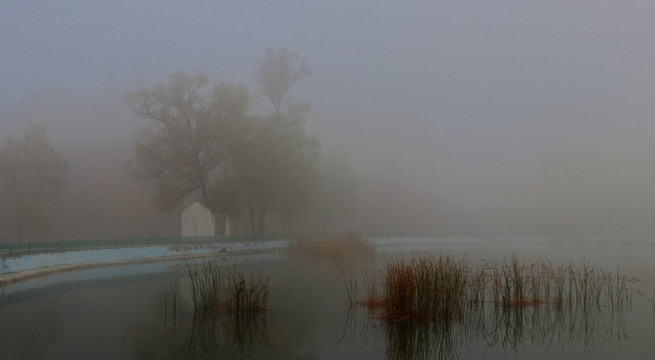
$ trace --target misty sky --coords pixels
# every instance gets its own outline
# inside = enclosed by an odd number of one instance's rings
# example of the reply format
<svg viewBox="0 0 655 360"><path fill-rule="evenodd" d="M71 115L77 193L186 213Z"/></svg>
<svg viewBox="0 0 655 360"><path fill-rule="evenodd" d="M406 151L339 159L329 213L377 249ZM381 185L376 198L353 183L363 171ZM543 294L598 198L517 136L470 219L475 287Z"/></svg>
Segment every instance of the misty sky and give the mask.
<svg viewBox="0 0 655 360"><path fill-rule="evenodd" d="M312 102L309 130L319 135L326 146L348 149L357 166L375 164L387 171L415 175L417 186L441 186L449 194L485 187L486 181L536 167L547 159L569 153L590 153L630 160L637 154L655 154L655 40L655 1L556 0L540 2L512 1L231 1L25 1L0 2L0 116L26 97L48 88L117 102L122 92L151 85L177 71L205 71L213 81L225 80L254 87L257 61L268 47L291 49L307 61L314 74L297 85L292 94L294 100Z"/></svg>

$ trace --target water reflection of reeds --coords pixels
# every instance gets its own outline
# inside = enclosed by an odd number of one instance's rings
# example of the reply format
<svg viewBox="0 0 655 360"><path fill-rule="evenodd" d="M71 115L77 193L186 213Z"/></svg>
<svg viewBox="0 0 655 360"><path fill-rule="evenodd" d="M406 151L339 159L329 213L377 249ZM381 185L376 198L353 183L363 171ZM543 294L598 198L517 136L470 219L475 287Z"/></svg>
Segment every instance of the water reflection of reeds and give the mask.
<svg viewBox="0 0 655 360"><path fill-rule="evenodd" d="M508 350L517 351L521 345L529 345L541 348L556 346L563 348L568 345L581 344L588 353L594 348L599 347L611 340L623 341L627 338L626 330L622 321L622 312L604 312L599 309L583 309L579 307L560 309L553 308L549 306L542 305L536 307L517 309L511 309L495 308L485 320L488 326L486 331L480 333L486 342L492 346Z"/></svg>
<svg viewBox="0 0 655 360"><path fill-rule="evenodd" d="M469 307L466 313L456 318L443 318L432 321L386 321L369 317L357 317L357 309L349 309L342 339L361 339L382 337L385 341L385 357L389 359L449 359L458 358L462 350L469 348L471 344L482 344L488 348L511 354L518 355L521 348L531 347L544 349L557 348L564 351L568 346L581 346L589 353L613 341L619 344L625 343L629 339L623 319L623 310L607 311L598 308L585 310L580 307L574 308L556 308L542 304L534 307L512 308L504 308L488 304L484 306Z"/></svg>
<svg viewBox="0 0 655 360"><path fill-rule="evenodd" d="M386 358L402 360L409 359L453 359L457 354L456 350L466 340L466 334L461 333L462 328L455 326L454 321L447 320L430 323L420 322L403 322L385 323L383 327L384 335L386 343Z"/></svg>
<svg viewBox="0 0 655 360"><path fill-rule="evenodd" d="M199 355L215 353L219 351L234 350L245 350L257 345L266 345L270 344L270 334L268 326L268 319L266 314L261 314L245 317L240 314L223 314L211 317L194 317L188 322L183 323L182 329L177 329L177 334L182 333L182 339L187 355L192 358Z"/></svg>

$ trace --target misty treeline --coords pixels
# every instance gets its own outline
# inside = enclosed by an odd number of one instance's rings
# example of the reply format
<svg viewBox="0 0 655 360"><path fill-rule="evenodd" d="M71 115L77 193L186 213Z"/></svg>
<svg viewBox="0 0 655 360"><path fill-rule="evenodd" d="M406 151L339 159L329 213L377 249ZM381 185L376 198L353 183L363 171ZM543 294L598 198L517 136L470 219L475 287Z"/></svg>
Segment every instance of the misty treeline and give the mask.
<svg viewBox="0 0 655 360"><path fill-rule="evenodd" d="M654 236L655 192L655 162L649 151L574 151L566 147L510 169L477 172L474 180L437 161L438 178L417 175L416 168L434 166L409 159L382 159L384 155L361 156L355 143L349 151L327 147L330 139L314 137L306 128L310 105L294 100L303 94L291 94L298 81L311 81L309 68L293 52L269 50L254 68L258 86L253 89L207 77L204 73L174 74L155 86L142 84L119 100L115 94L98 94L98 99L49 89L26 98L0 117L0 242L35 241L164 236L180 236L180 209L193 200L203 201L216 210L236 216L233 223L237 233L313 233L354 231L381 235L544 236Z"/></svg>
<svg viewBox="0 0 655 360"><path fill-rule="evenodd" d="M226 213L234 218L234 227L238 233L357 231L354 221L361 198L359 191L361 185L345 151L322 150L318 138L305 131L306 119L310 112L310 104L291 100L290 92L296 82L312 74L309 68L293 51L268 49L259 64L256 73L258 88L251 90L244 86L220 81L213 84L203 72L193 74L175 73L165 82L123 94L122 104L141 119L128 117L139 125L127 141L122 137L93 138L80 129L90 119L48 121L63 152L56 151L46 136L46 126L29 124L21 143L33 143L34 131L52 154L40 154L32 162L15 150L19 141L13 136L7 137L2 152L2 217L0 221L0 241L6 242L118 237L175 236L179 234L179 210L197 199L216 212ZM57 93L42 112L31 113L15 123L39 122L39 117L47 118L62 109L72 114L60 114L60 118L105 118L97 123L119 122L116 111L98 111ZM26 169L22 172L7 167L18 165ZM26 191L32 191L29 200L22 194ZM35 180L36 185L26 182L24 178ZM373 222L369 219L365 221L370 229ZM100 137L111 135L106 131Z"/></svg>
<svg viewBox="0 0 655 360"><path fill-rule="evenodd" d="M46 126L41 124L31 124L19 138L12 136L7 137L5 144L0 147L0 218L4 219L3 223L8 224L13 231L18 242L22 242L29 230L45 226L46 220L46 212L50 205L58 200L62 191L68 166L66 158L53 147L46 135Z"/></svg>

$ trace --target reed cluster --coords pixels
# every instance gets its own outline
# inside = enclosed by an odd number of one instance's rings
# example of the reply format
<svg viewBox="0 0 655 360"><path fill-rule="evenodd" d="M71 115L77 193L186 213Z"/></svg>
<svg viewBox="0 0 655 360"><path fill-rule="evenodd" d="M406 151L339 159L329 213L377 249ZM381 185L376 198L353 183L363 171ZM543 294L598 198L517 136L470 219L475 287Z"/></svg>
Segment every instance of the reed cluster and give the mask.
<svg viewBox="0 0 655 360"><path fill-rule="evenodd" d="M481 308L489 304L506 309L516 309L544 305L560 309L565 308L618 307L630 305L631 293L627 286L627 278L618 272L614 274L585 261L578 265L554 265L549 261L541 260L526 264L514 256L502 261L490 261L481 266L471 267L465 260L441 255L426 254L408 259L400 258L389 261L380 274L369 269L361 271L366 274L363 278L368 293L366 299L352 300L353 290L358 287L349 280L349 304L357 303L374 310L380 319L392 321L427 321L451 319L463 316L476 307Z"/></svg>
<svg viewBox="0 0 655 360"><path fill-rule="evenodd" d="M322 237L315 237L301 238L297 240L294 249L296 254L307 256L329 258L336 259L353 257L370 256L374 255L375 251L374 244L360 235L351 233Z"/></svg>
<svg viewBox="0 0 655 360"><path fill-rule="evenodd" d="M240 273L230 270L224 270L214 263L210 262L204 262L198 265L186 264L187 285L193 306L195 315L201 315L218 312L247 313L259 312L267 310L270 291L269 283L270 277L256 278L249 274Z"/></svg>
<svg viewBox="0 0 655 360"><path fill-rule="evenodd" d="M488 267L491 287L486 291L490 294L493 304L503 307L521 307L542 304L547 304L557 308L579 306L583 308L606 306L614 307L628 304L631 299L631 293L626 289L627 277L617 272L613 274L585 260L579 265L571 264L567 265L561 264L553 265L550 261L540 260L529 264L521 263L515 255L508 260L497 262Z"/></svg>
<svg viewBox="0 0 655 360"><path fill-rule="evenodd" d="M400 259L388 263L384 279L383 312L381 317L390 320L429 320L450 318L459 314L459 305L466 301L468 277L468 269L465 263L456 261L452 258L446 257L422 256L424 257L415 257L409 260Z"/></svg>

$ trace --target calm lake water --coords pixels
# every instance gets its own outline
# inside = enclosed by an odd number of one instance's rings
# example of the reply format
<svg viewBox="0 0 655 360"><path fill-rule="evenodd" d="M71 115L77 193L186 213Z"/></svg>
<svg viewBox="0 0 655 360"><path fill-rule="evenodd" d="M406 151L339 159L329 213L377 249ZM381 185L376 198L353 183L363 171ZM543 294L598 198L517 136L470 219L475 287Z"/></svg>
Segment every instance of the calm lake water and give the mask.
<svg viewBox="0 0 655 360"><path fill-rule="evenodd" d="M407 239L376 239L376 257L368 260L335 260L279 255L238 258L222 257L213 259L237 270L271 278L273 310L247 319L225 314L196 320L190 313L188 296L173 297L173 289L183 284L179 262L90 270L34 280L3 289L0 296L0 359L163 359L211 358L232 359L507 359L650 359L655 351L655 261L655 241L644 239L565 239L529 238ZM526 261L544 257L554 262L579 263L585 259L610 271L618 270L631 278L632 305L619 310L606 308L564 311L555 311L543 305L518 312L499 312L488 306L483 312L447 324L433 325L403 323L385 324L371 317L365 308L346 307L346 291L339 267L380 264L391 258L427 252L465 258L473 265L492 259L501 260L513 254Z"/></svg>

